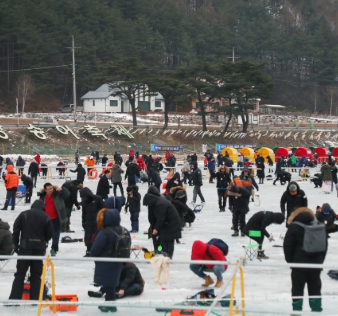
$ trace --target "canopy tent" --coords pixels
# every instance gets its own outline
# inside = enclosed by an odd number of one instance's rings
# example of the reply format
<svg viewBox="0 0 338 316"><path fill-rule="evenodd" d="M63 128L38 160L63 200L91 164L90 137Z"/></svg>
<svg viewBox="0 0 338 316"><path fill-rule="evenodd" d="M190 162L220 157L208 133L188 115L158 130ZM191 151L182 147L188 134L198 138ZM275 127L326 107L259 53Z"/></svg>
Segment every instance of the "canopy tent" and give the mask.
<svg viewBox="0 0 338 316"><path fill-rule="evenodd" d="M328 156L330 153L329 149L328 148L318 147L314 149L318 156L318 162L328 162Z"/></svg>
<svg viewBox="0 0 338 316"><path fill-rule="evenodd" d="M255 162L254 152L255 151L251 148L243 147L245 148L241 148L239 152L245 157L248 157L251 162Z"/></svg>
<svg viewBox="0 0 338 316"><path fill-rule="evenodd" d="M308 148L302 147L298 147L295 151L295 155L299 158L303 157L304 155L306 158L310 158L311 154L312 156L312 151Z"/></svg>
<svg viewBox="0 0 338 316"><path fill-rule="evenodd" d="M277 162L279 158L283 158L281 157L283 156L285 160L288 156L288 155L292 154L292 151L290 149L282 147L278 148L275 154L275 162Z"/></svg>
<svg viewBox="0 0 338 316"><path fill-rule="evenodd" d="M226 151L229 155L229 157L233 162L237 162L238 160L238 152L235 148L227 147L222 149L222 155L225 156L226 156Z"/></svg>
<svg viewBox="0 0 338 316"><path fill-rule="evenodd" d="M267 147L262 147L256 152L259 154L263 157L264 157L265 162L267 162L267 161L266 157L269 156L273 160L271 161L275 161L275 154L272 149L271 149Z"/></svg>

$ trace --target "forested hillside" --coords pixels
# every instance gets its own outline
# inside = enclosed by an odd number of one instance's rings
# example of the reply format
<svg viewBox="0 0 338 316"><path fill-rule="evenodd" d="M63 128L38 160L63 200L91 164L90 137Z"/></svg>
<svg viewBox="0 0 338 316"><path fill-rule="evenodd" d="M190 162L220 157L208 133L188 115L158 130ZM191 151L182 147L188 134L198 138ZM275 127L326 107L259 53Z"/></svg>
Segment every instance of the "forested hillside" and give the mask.
<svg viewBox="0 0 338 316"><path fill-rule="evenodd" d="M77 91L78 99L85 93L101 84L100 75L105 69L107 62L123 57L137 57L153 71L172 70L183 64L189 64L197 60L216 62L231 56L233 46L237 57L254 61L266 61L266 72L273 77L275 85L273 96L264 102L294 106L300 110L310 109L328 113L332 103L332 114L336 114L338 103L337 71L338 57L338 0L147 0L14 0L1 0L0 5L0 109L14 111L15 99L29 83L27 110L54 109L60 104L72 102L72 72L71 35L75 36L76 56Z"/></svg>

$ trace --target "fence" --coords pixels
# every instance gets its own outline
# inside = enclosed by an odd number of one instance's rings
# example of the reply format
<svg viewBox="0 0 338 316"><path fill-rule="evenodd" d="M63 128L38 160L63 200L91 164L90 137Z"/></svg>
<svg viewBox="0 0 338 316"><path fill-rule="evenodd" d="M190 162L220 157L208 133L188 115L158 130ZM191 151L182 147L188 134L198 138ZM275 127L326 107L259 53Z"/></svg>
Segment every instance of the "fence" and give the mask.
<svg viewBox="0 0 338 316"><path fill-rule="evenodd" d="M274 310L254 309L250 309L246 308L246 303L244 277L244 269L252 267L258 267L263 268L270 267L278 269L285 268L311 268L332 269L336 268L336 264L297 264L256 262L247 262L245 259L241 258L235 263L228 261L178 260L170 260L170 264L183 264L187 266L190 264L203 264L224 265L233 266L232 272L228 276L215 299L202 301L212 301L211 305L207 306L192 306L181 304L168 304L163 302L149 301L132 302L131 304L120 302L99 303L87 302L62 302L62 305L99 306L97 305L133 308L158 308L172 310L204 310L206 316L212 315L221 315L216 312L222 312L222 316L226 310L228 316L232 316L239 313L244 316L248 313L254 313L272 315L283 315L287 314L300 315L306 315L310 314L306 312L293 312L289 310L284 310L279 307L274 306ZM84 258L72 257L58 256L53 258L53 261L59 261L63 263L66 261L77 261L82 262L89 261L112 262L131 262L145 264L150 262L146 260L136 259L112 258L94 258L88 257ZM42 302L42 295L44 282L42 282L39 301L25 301L7 300L0 302L1 304L37 305L38 308L37 315L40 315L42 306L51 305L53 306L61 304L55 300L55 289L53 289L54 300L46 302ZM45 280L47 266L51 264L53 273L54 265L49 256L45 257L31 256L0 256L0 260L12 259L17 260L45 260L43 272L42 281ZM216 306L218 302L222 299L223 294L231 283L231 293L229 301L229 309L227 310L223 307ZM241 307L234 307L236 283L236 277L238 272L240 273L241 289L241 298L236 298L240 303ZM333 307L333 313L325 312L325 316L336 315L336 311ZM55 280L51 280L53 285Z"/></svg>

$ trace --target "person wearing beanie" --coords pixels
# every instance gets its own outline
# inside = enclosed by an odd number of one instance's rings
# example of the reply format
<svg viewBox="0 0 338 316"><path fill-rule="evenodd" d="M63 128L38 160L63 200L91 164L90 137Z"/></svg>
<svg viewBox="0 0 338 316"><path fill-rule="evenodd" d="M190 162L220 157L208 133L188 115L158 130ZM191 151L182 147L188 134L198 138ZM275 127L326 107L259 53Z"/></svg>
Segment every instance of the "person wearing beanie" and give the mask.
<svg viewBox="0 0 338 316"><path fill-rule="evenodd" d="M270 258L264 254L264 250L262 250L262 245L264 240L264 236L268 238L270 242L274 241L274 237L266 231L266 227L272 224L281 224L284 222L285 218L284 214L277 212L265 211L261 211L256 213L251 217L242 231L245 235L256 241L259 245L257 259L266 259ZM249 236L249 231L261 231L261 237L253 237Z"/></svg>
<svg viewBox="0 0 338 316"><path fill-rule="evenodd" d="M72 210L74 206L79 210L80 210L80 204L77 199L77 197L79 190L83 188L83 183L78 180L75 180L71 181L66 181L62 186L62 188L66 188L70 193L70 195L64 199L65 206L67 214L67 221L62 224L61 228L61 232L74 233L72 232L75 232L70 229L70 220L72 212Z"/></svg>
<svg viewBox="0 0 338 316"><path fill-rule="evenodd" d="M44 212L45 208L44 201L37 200L32 203L31 209L21 212L15 220L13 227L13 235L14 251L20 256L45 256L48 242L53 236L53 226L50 217ZM43 266L43 260L17 260L17 269L9 298L11 300L21 300L23 291L25 276L29 268L30 270L30 300L38 300L39 296Z"/></svg>
<svg viewBox="0 0 338 316"><path fill-rule="evenodd" d="M26 189L25 194L25 202L26 204L30 204L31 202L31 197L33 193L33 182L32 178L28 176L23 174L21 177L21 180Z"/></svg>
<svg viewBox="0 0 338 316"><path fill-rule="evenodd" d="M11 210L15 210L15 204L16 194L19 183L19 176L14 172L14 168L13 165L7 165L7 173L4 178L5 186L7 191L5 203L4 207L0 210L7 210L9 203L10 199L11 201Z"/></svg>
<svg viewBox="0 0 338 316"><path fill-rule="evenodd" d="M317 220L325 224L327 234L328 234L328 238L330 238L329 235L331 233L337 232L338 230L338 225L333 223L337 220L338 220L338 216L331 207L329 203L325 203L321 206L323 207L317 206L316 212L316 216Z"/></svg>
<svg viewBox="0 0 338 316"><path fill-rule="evenodd" d="M127 193L128 197L127 200L127 204L129 208L131 224L131 231L129 232L136 233L139 231L139 215L141 208L141 196L139 192L138 191L139 189L137 185L130 187L127 188Z"/></svg>
<svg viewBox="0 0 338 316"><path fill-rule="evenodd" d="M280 203L281 212L285 215L286 215L286 219L288 219L293 211L300 207L307 207L308 203L308 200L306 195L304 191L300 189L298 183L293 181L288 184L288 185L285 192L283 194L281 198ZM288 227L287 220L286 222L286 227ZM285 206L286 204L286 208L285 210Z"/></svg>

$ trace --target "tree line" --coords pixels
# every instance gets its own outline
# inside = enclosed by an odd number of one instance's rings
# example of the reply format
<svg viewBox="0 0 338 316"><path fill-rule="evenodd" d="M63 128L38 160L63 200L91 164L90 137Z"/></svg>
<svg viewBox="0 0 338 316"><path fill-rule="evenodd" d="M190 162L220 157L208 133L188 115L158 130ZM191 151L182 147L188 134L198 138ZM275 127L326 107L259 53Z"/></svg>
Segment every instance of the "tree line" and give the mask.
<svg viewBox="0 0 338 316"><path fill-rule="evenodd" d="M337 83L338 50L337 31L333 26L338 25L330 11L334 12L334 2L327 2L323 7L320 0L154 0L45 0L17 1L1 0L0 6L0 102L2 106L10 104L22 91L29 96L23 83L29 82L34 88L35 96L50 95L64 103L72 103L72 75L71 36L75 35L76 55L77 95L81 96L102 83L97 81L113 61L118 61L122 58L135 58L155 73L162 74L180 70L183 77L188 73L181 69L198 63L218 64L232 56L233 46L235 51L236 63L241 60L259 64L267 63L263 71L274 79L274 91L263 98L263 102L292 106L300 110L309 110L334 114L338 109L336 100L338 96ZM26 101L22 96L18 100Z"/></svg>

